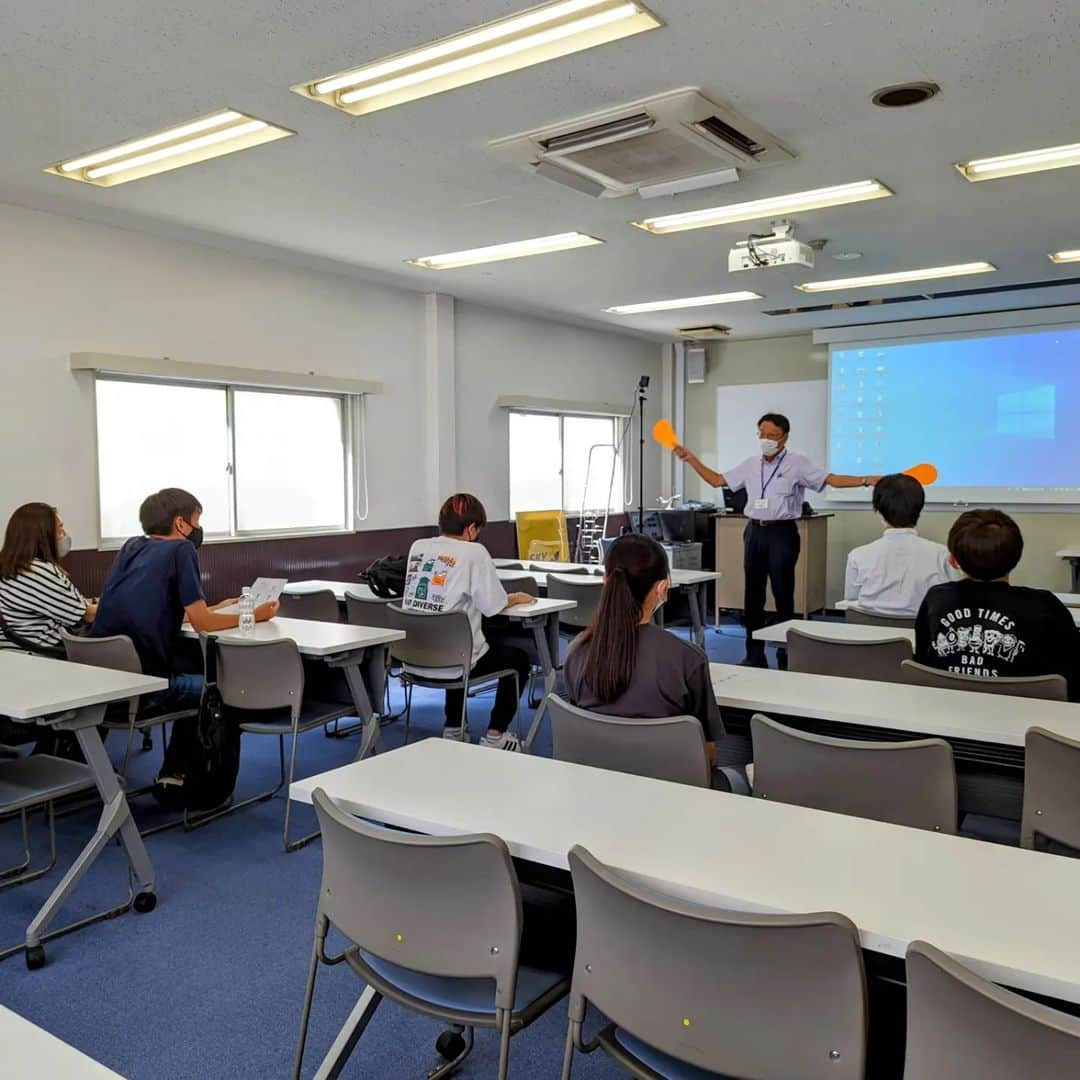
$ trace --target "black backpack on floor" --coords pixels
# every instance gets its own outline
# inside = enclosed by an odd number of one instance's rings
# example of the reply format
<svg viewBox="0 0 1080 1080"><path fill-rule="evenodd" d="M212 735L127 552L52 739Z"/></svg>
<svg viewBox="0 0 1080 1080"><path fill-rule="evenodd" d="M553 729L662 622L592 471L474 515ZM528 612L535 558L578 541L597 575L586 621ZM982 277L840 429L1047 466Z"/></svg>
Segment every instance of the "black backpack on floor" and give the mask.
<svg viewBox="0 0 1080 1080"><path fill-rule="evenodd" d="M407 556L385 556L375 561L360 575L362 580L366 582L377 597L384 599L397 599L403 596L406 578Z"/></svg>
<svg viewBox="0 0 1080 1080"><path fill-rule="evenodd" d="M209 636L206 642L205 670L206 674L205 687L197 717L174 722L162 769L153 786L154 797L164 806L191 811L201 811L213 809L225 803L233 793L239 769L241 733L238 724L225 707L216 683L217 646L215 637Z"/></svg>

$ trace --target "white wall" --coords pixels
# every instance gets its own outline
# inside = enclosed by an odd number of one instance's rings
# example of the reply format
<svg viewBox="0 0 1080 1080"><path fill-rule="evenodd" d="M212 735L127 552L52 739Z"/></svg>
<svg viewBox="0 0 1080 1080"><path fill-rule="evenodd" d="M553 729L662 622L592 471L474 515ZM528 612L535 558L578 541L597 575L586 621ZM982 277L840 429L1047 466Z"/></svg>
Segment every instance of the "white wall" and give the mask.
<svg viewBox="0 0 1080 1080"><path fill-rule="evenodd" d="M0 459L0 520L22 501L43 500L58 505L78 548L92 546L97 536L91 378L68 371L69 353L89 351L286 371L307 371L383 381L385 392L368 400L371 530L431 522L435 513L427 487L425 296L232 254L0 204ZM631 339L461 305L455 357L461 383L445 407L459 406L457 483L488 498L493 519L506 515L506 421L493 409L499 394L534 393L552 397L610 396L612 387L629 390L638 373L658 371L659 347ZM196 440L197 430L161 431L163 439Z"/></svg>
<svg viewBox="0 0 1080 1080"><path fill-rule="evenodd" d="M495 406L499 396L512 395L589 402L633 403L638 377L649 374L651 410L647 405L648 426L659 416L661 393L661 346L636 339L546 322L508 312L458 302L455 314L456 360L457 474L462 486L469 486L483 500L492 518L506 518L509 512L508 452L508 412ZM659 492L661 460L656 444L648 437L646 456L646 500L653 505ZM637 499L637 433L635 425L631 458L634 474L634 499Z"/></svg>
<svg viewBox="0 0 1080 1080"><path fill-rule="evenodd" d="M709 348L706 383L686 387L686 443L697 450L705 463L721 471L732 463L715 461L716 390L725 385L827 379L828 347L813 345L809 334L766 339L726 342ZM1025 538L1025 554L1013 578L1015 583L1064 591L1069 589L1068 566L1053 553L1063 546L1080 543L1080 513L1014 512ZM838 509L829 524L828 565L828 600L831 605L842 596L844 568L848 551L879 536L880 526L871 510ZM957 512L950 509L924 511L919 532L943 543ZM687 497L712 498L712 491L687 469ZM754 452L753 417L747 419L747 454Z"/></svg>

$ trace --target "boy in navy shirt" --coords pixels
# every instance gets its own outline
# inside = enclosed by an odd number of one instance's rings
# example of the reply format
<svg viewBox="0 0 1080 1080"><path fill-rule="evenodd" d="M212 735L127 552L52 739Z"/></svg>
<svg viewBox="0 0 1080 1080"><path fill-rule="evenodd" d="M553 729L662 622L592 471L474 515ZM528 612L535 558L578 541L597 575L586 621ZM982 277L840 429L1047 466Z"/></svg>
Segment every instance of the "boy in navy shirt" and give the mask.
<svg viewBox="0 0 1080 1080"><path fill-rule="evenodd" d="M221 613L216 609L235 602L228 599L212 608L206 604L196 549L202 544L201 505L193 495L179 488L168 488L147 497L140 507L140 522L146 535L126 541L107 575L92 632L96 638L123 634L131 638L145 673L169 679L169 689L143 699L143 711L146 715L197 708L203 689L203 677L175 670L181 630L185 617L196 631L210 633L238 626L238 615ZM278 603L267 603L255 610L256 621L267 621L277 612Z"/></svg>

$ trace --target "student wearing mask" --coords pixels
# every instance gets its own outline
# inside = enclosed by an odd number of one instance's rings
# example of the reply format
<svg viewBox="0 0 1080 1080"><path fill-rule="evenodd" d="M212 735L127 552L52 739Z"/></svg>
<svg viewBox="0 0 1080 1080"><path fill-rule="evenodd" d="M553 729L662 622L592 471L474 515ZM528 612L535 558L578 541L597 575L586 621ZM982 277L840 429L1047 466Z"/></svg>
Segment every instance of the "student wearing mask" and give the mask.
<svg viewBox="0 0 1080 1080"><path fill-rule="evenodd" d="M795 571L800 551L800 540L797 526L807 489L820 493L826 486L845 488L872 486L880 477L836 474L787 449L790 421L780 413L766 413L758 422L759 453L721 474L707 467L689 450L678 445L673 452L711 486L747 491L746 515L749 519L744 536L744 553L746 653L743 665L766 667L765 643L754 640L753 632L765 626L766 584L771 584L778 623L794 618ZM778 654L783 662L787 653L782 649Z"/></svg>
<svg viewBox="0 0 1080 1080"><path fill-rule="evenodd" d="M914 618L929 588L955 579L959 573L952 569L948 550L944 545L919 537L916 527L925 503L925 490L917 480L904 474L891 474L883 477L874 485L873 508L886 527L880 539L852 550L847 559L844 599L855 602L859 609L879 615Z"/></svg>
<svg viewBox="0 0 1080 1080"><path fill-rule="evenodd" d="M185 618L197 632L213 633L238 626L238 614L223 614L215 609L236 602L226 599L213 608L207 605L203 592L197 550L204 538L201 523L202 506L193 495L179 488L167 488L145 498L138 515L145 535L127 540L108 572L92 632L95 637L126 635L132 640L145 673L169 679L169 690L145 697L142 704L145 714L185 710L199 706L203 687L203 676L177 671L180 634ZM277 602L260 605L255 612L256 622L271 619L279 608Z"/></svg>
<svg viewBox="0 0 1080 1080"><path fill-rule="evenodd" d="M964 575L962 580L936 586L928 592L916 619L915 657L920 663L950 672L986 678L1060 674L1067 680L1069 701L1080 701L1080 634L1067 607L1050 591L1012 585L1008 577L1022 557L1023 540L1019 527L1010 516L997 509L967 511L956 519L947 538L951 561Z"/></svg>
<svg viewBox="0 0 1080 1080"><path fill-rule="evenodd" d="M463 492L449 497L439 511L439 536L414 542L409 552L402 605L407 610L434 613L465 611L471 625L473 650L471 674L473 678L501 670L516 671L518 694L526 689L530 667L529 656L522 650L497 641L486 641L481 619L494 617L508 607L532 602L535 598L525 593L506 594L488 550L477 541L487 521L485 508L475 496ZM514 751L521 750L517 736L508 729L518 706L512 677L500 678L487 732L480 740L481 745ZM446 690L444 738L461 739L468 733L462 730L463 690ZM421 672L439 678L439 671Z"/></svg>
<svg viewBox="0 0 1080 1080"><path fill-rule="evenodd" d="M655 611L666 601L669 587L669 571L666 554L654 539L635 534L618 538L607 552L603 590L597 612L590 626L572 642L565 659L564 674L570 703L589 711L627 718L695 717L701 722L711 760L715 760L715 742L724 736L724 728L711 683L708 659L703 651L651 622Z"/></svg>
<svg viewBox="0 0 1080 1080"><path fill-rule="evenodd" d="M71 540L56 509L44 503L34 502L19 507L9 519L0 556L0 648L24 648L63 655L61 632L94 620L96 605L84 597L59 564L71 550Z"/></svg>

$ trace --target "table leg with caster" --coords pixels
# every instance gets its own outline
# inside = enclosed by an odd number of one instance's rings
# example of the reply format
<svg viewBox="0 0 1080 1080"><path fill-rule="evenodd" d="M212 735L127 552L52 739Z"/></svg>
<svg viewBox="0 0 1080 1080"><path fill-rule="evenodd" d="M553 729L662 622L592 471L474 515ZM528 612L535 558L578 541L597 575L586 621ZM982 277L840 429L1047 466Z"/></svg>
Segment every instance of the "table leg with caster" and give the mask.
<svg viewBox="0 0 1080 1080"><path fill-rule="evenodd" d="M42 967L45 961L43 942L99 920L113 917L133 907L140 913L152 911L156 905L155 879L152 865L97 729L105 709L103 705L75 712L71 717L54 723L55 729L74 731L103 801L103 807L97 829L28 927L26 934L26 962L31 969ZM102 851L118 833L129 863L129 896L124 903L51 932L47 929L65 902Z"/></svg>

